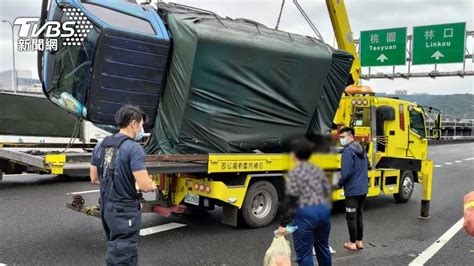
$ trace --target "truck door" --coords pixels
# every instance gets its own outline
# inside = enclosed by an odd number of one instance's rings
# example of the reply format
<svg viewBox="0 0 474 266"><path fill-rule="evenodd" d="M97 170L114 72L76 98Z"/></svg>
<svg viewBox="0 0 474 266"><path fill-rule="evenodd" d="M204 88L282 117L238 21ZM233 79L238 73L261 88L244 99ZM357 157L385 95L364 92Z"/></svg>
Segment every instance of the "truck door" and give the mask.
<svg viewBox="0 0 474 266"><path fill-rule="evenodd" d="M426 159L427 155L427 146L428 142L427 140L426 129L424 121L424 117L421 109L419 110L411 105L408 109L409 113L409 124L408 143L407 156L412 157L418 159Z"/></svg>

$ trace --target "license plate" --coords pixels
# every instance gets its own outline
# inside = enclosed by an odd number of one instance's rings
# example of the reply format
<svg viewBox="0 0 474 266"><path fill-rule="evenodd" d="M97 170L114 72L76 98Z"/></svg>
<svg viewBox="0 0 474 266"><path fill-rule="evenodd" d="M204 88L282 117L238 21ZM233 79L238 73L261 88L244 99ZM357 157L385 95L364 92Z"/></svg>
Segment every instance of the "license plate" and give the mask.
<svg viewBox="0 0 474 266"><path fill-rule="evenodd" d="M199 206L199 195L188 193L185 197L185 198L184 202L187 203L194 205Z"/></svg>

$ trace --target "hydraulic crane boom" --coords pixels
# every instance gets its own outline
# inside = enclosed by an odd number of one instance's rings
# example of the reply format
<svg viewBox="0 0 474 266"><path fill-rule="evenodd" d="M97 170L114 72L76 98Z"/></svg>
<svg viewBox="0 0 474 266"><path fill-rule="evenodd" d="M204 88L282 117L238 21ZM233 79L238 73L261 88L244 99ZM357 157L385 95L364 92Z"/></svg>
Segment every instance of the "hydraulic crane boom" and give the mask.
<svg viewBox="0 0 474 266"><path fill-rule="evenodd" d="M358 85L359 80L361 72L361 67L356 48L347 13L345 5L344 0L326 0L326 3L336 39L338 44L338 48L346 51L350 53L354 56L354 59L352 67L350 71L353 83L347 85Z"/></svg>

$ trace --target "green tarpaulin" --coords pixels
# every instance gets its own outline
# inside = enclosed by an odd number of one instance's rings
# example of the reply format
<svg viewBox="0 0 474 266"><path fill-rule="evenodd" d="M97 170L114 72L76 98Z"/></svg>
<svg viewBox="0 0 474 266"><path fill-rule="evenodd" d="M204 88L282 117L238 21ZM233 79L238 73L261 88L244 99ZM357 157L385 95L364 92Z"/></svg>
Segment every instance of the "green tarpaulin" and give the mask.
<svg viewBox="0 0 474 266"><path fill-rule="evenodd" d="M332 48L328 45L313 38L288 33L271 29L252 21L221 18L214 14L172 7L165 4L159 4L160 15L164 18L172 37L172 59L166 85L160 103L153 133L146 149L148 153L201 153L224 152L247 152L257 149L264 151L277 149L289 138L328 132L341 95L346 84L353 57L349 54Z"/></svg>

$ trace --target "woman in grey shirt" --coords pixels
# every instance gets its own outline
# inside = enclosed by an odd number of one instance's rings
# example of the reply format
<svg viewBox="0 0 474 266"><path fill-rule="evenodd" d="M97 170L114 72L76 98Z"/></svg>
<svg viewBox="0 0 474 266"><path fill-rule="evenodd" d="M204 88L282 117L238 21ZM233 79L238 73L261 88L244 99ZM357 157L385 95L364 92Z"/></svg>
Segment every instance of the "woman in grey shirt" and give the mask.
<svg viewBox="0 0 474 266"><path fill-rule="evenodd" d="M312 250L314 247L319 265L331 265L332 261L328 242L331 224L330 223L330 214L329 199L331 188L323 171L318 167L312 164L308 161L312 153L312 143L305 139L293 141L291 148L291 158L296 162L296 167L289 172L285 188L285 196L282 208L282 218L280 222L279 232L282 236L286 233L286 225L293 221L293 225L298 226L298 228L293 234L294 245L297 256L298 265L314 265L313 261Z"/></svg>

